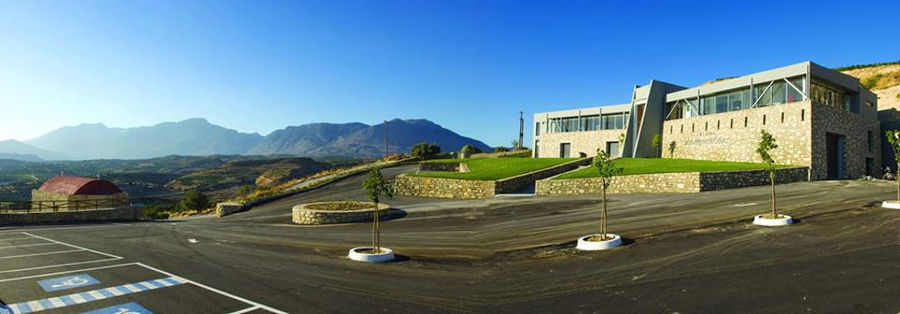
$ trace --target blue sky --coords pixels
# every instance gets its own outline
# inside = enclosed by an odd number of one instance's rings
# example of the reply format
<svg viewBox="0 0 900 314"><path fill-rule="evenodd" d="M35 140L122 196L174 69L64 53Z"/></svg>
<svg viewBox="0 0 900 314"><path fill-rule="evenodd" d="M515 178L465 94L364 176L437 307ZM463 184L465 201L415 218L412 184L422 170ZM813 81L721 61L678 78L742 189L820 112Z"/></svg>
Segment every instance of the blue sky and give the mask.
<svg viewBox="0 0 900 314"><path fill-rule="evenodd" d="M0 139L30 139L62 126L100 122L108 126L133 127L200 117L239 131L265 134L282 127L313 122L362 122L371 124L390 118L427 118L464 135L478 138L492 145L506 145L517 136L518 111L537 112L626 102L634 84L645 84L652 78L690 87L718 77L744 74L808 60L830 67L900 60L900 1L772 1L711 2L603 1L52 1L0 1Z"/></svg>

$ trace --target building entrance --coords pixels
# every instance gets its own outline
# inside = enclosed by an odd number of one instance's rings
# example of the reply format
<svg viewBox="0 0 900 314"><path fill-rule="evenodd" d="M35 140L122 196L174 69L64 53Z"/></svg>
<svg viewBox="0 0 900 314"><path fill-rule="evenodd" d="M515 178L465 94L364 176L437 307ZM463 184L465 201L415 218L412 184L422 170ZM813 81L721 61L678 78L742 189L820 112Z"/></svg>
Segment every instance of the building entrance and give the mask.
<svg viewBox="0 0 900 314"><path fill-rule="evenodd" d="M826 133L826 152L827 174L827 179L842 179L845 177L844 172L844 136L836 134Z"/></svg>

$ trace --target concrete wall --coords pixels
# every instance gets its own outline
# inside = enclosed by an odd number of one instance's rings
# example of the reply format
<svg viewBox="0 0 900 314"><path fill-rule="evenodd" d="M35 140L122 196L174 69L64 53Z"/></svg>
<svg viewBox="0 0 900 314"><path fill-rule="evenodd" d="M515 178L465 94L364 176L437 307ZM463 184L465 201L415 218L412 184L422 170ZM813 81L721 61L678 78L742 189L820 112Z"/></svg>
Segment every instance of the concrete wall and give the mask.
<svg viewBox="0 0 900 314"><path fill-rule="evenodd" d="M216 213L217 217L221 217L225 216L241 211L243 208L243 204L236 202L223 202L216 204Z"/></svg>
<svg viewBox="0 0 900 314"><path fill-rule="evenodd" d="M537 152L539 158L555 158L560 157L560 143L571 143L570 157L576 158L583 154L590 157L596 156L597 150L600 149L606 151L606 142L618 142L620 134L624 134L627 129L618 129L614 130L606 130L552 133L543 133L537 137L539 148ZM619 149L621 154L623 147L620 145Z"/></svg>
<svg viewBox="0 0 900 314"><path fill-rule="evenodd" d="M6 213L0 214L0 225L36 224L45 223L93 222L106 221L131 221L139 219L143 217L143 207L125 207L123 208L92 210L80 211L76 212L72 211L48 212L36 213Z"/></svg>
<svg viewBox="0 0 900 314"><path fill-rule="evenodd" d="M656 174L631 175L615 177L607 193L612 194L647 193L697 193L703 191L708 191L770 184L767 170L752 170L747 171L666 173ZM536 195L567 195L602 194L601 178L572 179L549 179L536 181ZM806 181L808 176L808 168L804 167L779 169L776 174L776 184Z"/></svg>

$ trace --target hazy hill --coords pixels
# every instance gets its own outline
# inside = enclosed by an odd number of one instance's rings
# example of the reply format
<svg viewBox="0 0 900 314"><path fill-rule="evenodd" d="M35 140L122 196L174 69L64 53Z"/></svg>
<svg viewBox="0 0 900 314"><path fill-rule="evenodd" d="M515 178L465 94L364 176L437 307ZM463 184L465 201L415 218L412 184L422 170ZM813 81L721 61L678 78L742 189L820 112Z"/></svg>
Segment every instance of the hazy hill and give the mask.
<svg viewBox="0 0 900 314"><path fill-rule="evenodd" d="M380 156L384 154L384 123L371 126L359 123L338 124L316 123L290 127L273 132L261 140L257 146L247 152L249 154L287 154L316 157L323 156ZM466 144L474 145L485 151L491 150L489 146L480 141L460 135L430 121L422 119L408 120L395 119L389 122L389 151L408 153L413 145L424 141L439 144L443 151L456 151Z"/></svg>
<svg viewBox="0 0 900 314"><path fill-rule="evenodd" d="M15 140L6 140L4 141L0 141L0 159L11 159L29 161L52 160L61 160L70 158L65 155L38 148Z"/></svg>
<svg viewBox="0 0 900 314"><path fill-rule="evenodd" d="M900 110L900 61L897 62L850 66L836 69L844 73L853 76L859 79L862 85L869 89L878 95L878 110L893 109Z"/></svg>
<svg viewBox="0 0 900 314"><path fill-rule="evenodd" d="M32 140L27 141L27 143L43 149L62 153L76 159L97 159L101 158L128 159L140 159L171 155L200 156L220 154L241 154L255 145L263 137L258 134L241 133L234 130L211 124L204 119L190 119L178 122L168 122L146 127L126 128L110 128L100 124L84 124L72 127L64 127Z"/></svg>

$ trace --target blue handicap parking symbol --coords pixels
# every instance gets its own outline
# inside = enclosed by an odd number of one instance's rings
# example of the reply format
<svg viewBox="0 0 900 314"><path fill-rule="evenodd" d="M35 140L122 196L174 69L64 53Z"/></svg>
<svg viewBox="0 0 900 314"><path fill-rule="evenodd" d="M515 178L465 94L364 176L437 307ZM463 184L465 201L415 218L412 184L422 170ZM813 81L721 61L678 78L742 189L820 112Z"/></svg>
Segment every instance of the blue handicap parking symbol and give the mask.
<svg viewBox="0 0 900 314"><path fill-rule="evenodd" d="M79 274L68 276L43 280L36 282L47 292L51 292L82 287L101 283L98 280L87 274Z"/></svg>
<svg viewBox="0 0 900 314"><path fill-rule="evenodd" d="M154 313L134 302L130 303L122 304L100 309L82 313L83 314L152 314Z"/></svg>

